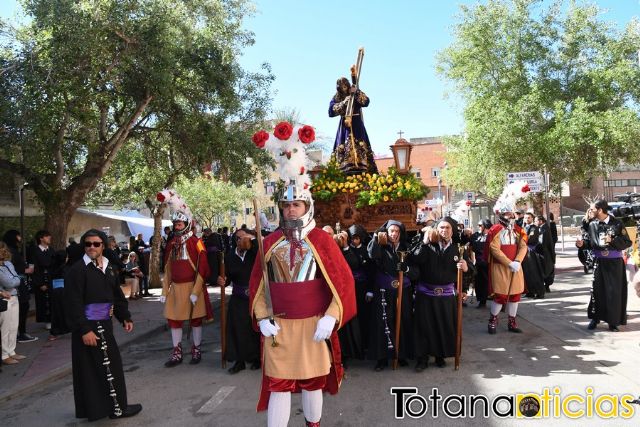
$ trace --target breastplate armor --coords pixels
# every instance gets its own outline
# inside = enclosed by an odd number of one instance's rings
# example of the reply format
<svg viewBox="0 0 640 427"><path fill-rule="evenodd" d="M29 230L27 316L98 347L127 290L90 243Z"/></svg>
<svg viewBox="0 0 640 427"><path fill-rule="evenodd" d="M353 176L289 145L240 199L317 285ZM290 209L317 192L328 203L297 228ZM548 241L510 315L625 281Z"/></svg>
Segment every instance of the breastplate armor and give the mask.
<svg viewBox="0 0 640 427"><path fill-rule="evenodd" d="M285 239L278 243L271 252L271 256L268 263L269 279L276 282L287 282L291 283L300 282L316 279L317 263L308 243L304 240L300 241L301 248L295 250L294 262L291 265L290 258L291 243Z"/></svg>

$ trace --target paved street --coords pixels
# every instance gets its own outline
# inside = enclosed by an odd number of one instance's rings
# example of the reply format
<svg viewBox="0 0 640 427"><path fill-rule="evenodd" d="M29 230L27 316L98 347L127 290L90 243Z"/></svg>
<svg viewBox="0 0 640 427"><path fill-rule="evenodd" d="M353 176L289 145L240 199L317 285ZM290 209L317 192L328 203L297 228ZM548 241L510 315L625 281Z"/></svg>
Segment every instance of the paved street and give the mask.
<svg viewBox="0 0 640 427"><path fill-rule="evenodd" d="M552 394L563 395L574 393L586 396L588 386L594 398L604 393L640 395L640 383L637 365L640 337L640 301L634 292L629 292L629 324L619 333L609 333L603 324L595 332L587 331L585 311L589 296L591 275L585 275L572 253L566 256L558 256L556 282L544 300L523 300L519 313L524 334L514 334L506 332L506 316L502 314L497 335L491 336L486 333L487 310L469 307L464 310L464 338L461 370L454 372L452 358L445 368L430 367L420 374L414 373L413 365L394 371L373 372L371 362L353 362L338 396L325 396L323 426L380 426L399 425L416 426L431 423L438 425L521 425L523 421L514 418L502 419L494 415L487 418L449 419L441 413L434 419L431 405L422 419L393 419L394 401L389 389L394 386L417 387L423 396L428 396L435 386L443 397L453 394L475 395L484 394L491 400L499 395L531 392L541 394L546 386ZM203 362L197 366L184 364L172 369L162 367L170 351L170 334L163 330L159 304L156 297L131 303L135 312L146 320L140 321L138 330L122 348L130 403L143 403L144 410L138 417L117 422L117 425L136 425L253 426L266 424L266 414L254 412L261 372L247 370L231 376L220 367L218 321L205 327ZM57 368L57 379L42 372L30 376L40 378L21 393L19 388L29 382L16 380L11 367L5 367L0 377L0 410L7 425L32 426L43 424L72 426L79 424L74 418L71 379L63 364ZM18 347L32 357L32 364L42 363L37 354L49 354L48 360L56 359L50 347L56 346L60 352L69 347L69 337L52 343L23 344ZM581 425L637 425L640 415L635 415L632 420L591 418L580 418ZM304 422L299 396L294 396L290 426L303 426ZM555 425L576 424L575 420L563 417L549 420ZM95 425L112 425L114 421L104 420ZM13 391L21 394L14 398L6 396ZM450 410L457 411L457 403L451 403ZM526 420L538 425L542 420Z"/></svg>

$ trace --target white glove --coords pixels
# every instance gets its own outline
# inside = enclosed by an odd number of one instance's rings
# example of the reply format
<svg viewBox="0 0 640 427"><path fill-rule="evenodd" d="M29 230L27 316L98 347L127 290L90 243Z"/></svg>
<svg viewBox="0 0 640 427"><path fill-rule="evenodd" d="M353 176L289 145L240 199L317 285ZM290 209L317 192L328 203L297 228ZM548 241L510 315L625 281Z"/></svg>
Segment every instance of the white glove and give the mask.
<svg viewBox="0 0 640 427"><path fill-rule="evenodd" d="M328 339L331 335L336 323L336 319L330 315L326 315L318 320L317 327L315 334L313 339L318 342Z"/></svg>
<svg viewBox="0 0 640 427"><path fill-rule="evenodd" d="M189 297L192 304L195 305L198 298L197 295L191 294L190 297Z"/></svg>
<svg viewBox="0 0 640 427"><path fill-rule="evenodd" d="M516 261L512 261L509 265L509 267L513 273L517 272L520 270L521 266L520 262Z"/></svg>
<svg viewBox="0 0 640 427"><path fill-rule="evenodd" d="M161 295L159 300L163 305L166 301L166 297L167 296Z"/></svg>
<svg viewBox="0 0 640 427"><path fill-rule="evenodd" d="M268 319L263 319L258 322L258 324L261 332L265 337L269 337L277 335L277 334L280 329L279 325L275 322L271 323L272 322Z"/></svg>

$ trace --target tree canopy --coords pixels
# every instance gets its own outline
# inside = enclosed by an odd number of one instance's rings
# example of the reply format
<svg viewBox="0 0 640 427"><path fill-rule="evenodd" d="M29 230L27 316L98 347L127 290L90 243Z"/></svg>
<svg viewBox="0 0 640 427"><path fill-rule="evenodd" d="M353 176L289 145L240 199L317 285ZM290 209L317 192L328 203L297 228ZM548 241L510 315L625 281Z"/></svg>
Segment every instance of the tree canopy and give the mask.
<svg viewBox="0 0 640 427"><path fill-rule="evenodd" d="M621 162L640 165L640 151L636 148L640 135L640 68L638 53L640 49L640 23L633 19L622 31L601 19L602 12L594 5L575 2L557 1L550 5L540 0L490 0L486 3L463 7L454 28L454 42L438 54L437 70L463 100L465 127L463 134L445 139L449 160L448 181L458 189L486 191L497 195L504 186L506 171L548 170L556 184L564 180L584 181L595 174L605 173L619 166Z"/></svg>
<svg viewBox="0 0 640 427"><path fill-rule="evenodd" d="M227 178L235 182L245 182L247 159L259 167L270 160L250 142L250 135L264 118L270 104L270 85L273 79L268 66L259 72L246 72L236 62L243 48L253 43L252 33L242 29L242 18L253 11L246 0L22 0L22 6L30 21L15 28L3 21L0 54L0 92L3 105L0 111L0 168L20 174L29 182L44 209L46 224L54 236L63 239L69 218L117 160L121 163L120 174L112 176L112 183L130 182L133 175L124 175L123 165L128 165L134 174L140 173L137 185L153 194L160 189L147 186L162 184L178 172L200 170L213 161L219 162Z"/></svg>
<svg viewBox="0 0 640 427"><path fill-rule="evenodd" d="M231 212L240 212L243 208L243 202L251 199L254 195L253 190L242 185L237 186L230 183L214 178L209 174L190 180L182 179L177 183L176 190L186 202L198 223L204 227L215 229L224 225L230 224Z"/></svg>

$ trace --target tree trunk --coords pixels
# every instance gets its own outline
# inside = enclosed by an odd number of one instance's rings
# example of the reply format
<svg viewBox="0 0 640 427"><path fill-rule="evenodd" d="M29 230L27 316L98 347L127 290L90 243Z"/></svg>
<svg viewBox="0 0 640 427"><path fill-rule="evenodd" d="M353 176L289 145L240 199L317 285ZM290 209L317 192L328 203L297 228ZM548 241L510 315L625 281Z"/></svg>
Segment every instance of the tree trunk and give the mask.
<svg viewBox="0 0 640 427"><path fill-rule="evenodd" d="M533 210L535 215L539 215L543 214L544 210L544 193L542 192L540 193L535 193L532 198L531 202Z"/></svg>
<svg viewBox="0 0 640 427"><path fill-rule="evenodd" d="M44 205L45 224L45 228L51 235L51 245L54 250L64 250L67 245L67 232L69 223L77 208L63 203L59 204Z"/></svg>
<svg viewBox="0 0 640 427"><path fill-rule="evenodd" d="M150 287L154 288L157 287L161 287L160 270L160 258L161 254L160 251L162 224L162 219L166 206L164 203L159 205L153 210L154 226L153 240L149 270Z"/></svg>

